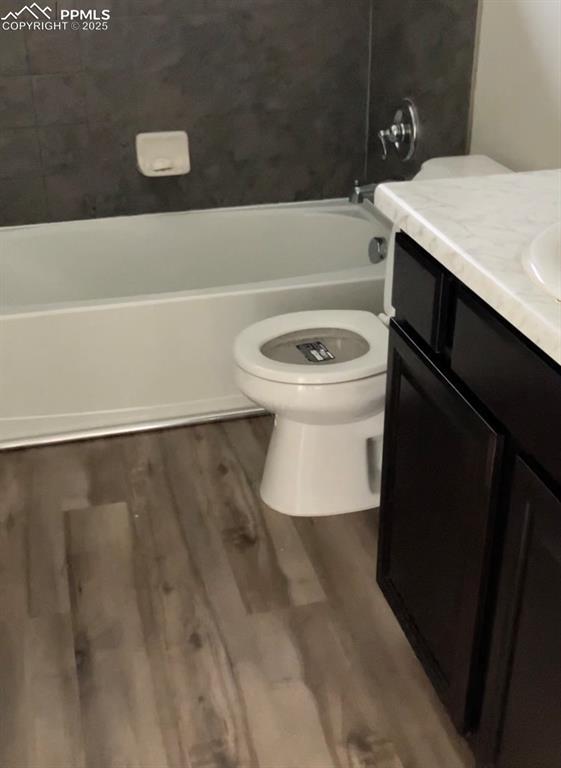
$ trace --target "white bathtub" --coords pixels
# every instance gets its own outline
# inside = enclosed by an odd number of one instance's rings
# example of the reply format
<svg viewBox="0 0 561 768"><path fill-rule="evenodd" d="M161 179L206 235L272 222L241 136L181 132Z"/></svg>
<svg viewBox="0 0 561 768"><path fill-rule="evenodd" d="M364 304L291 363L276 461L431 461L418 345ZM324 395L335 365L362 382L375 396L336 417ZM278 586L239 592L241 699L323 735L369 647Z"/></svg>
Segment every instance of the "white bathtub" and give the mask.
<svg viewBox="0 0 561 768"><path fill-rule="evenodd" d="M388 223L377 216L370 207L333 202L139 216L0 229L0 448L78 437L259 412L235 389L230 348L234 337L244 326L278 313L315 308L357 308L380 311L385 265L370 265L367 248L373 236L388 236Z"/></svg>

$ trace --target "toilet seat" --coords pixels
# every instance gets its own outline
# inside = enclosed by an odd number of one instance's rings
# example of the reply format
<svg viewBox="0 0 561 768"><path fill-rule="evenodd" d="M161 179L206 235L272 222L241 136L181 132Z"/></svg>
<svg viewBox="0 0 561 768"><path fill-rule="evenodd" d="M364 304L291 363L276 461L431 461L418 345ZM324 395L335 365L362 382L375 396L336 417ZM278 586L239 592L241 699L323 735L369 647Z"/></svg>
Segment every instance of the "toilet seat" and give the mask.
<svg viewBox="0 0 561 768"><path fill-rule="evenodd" d="M291 313L267 319L249 327L238 336L234 349L234 355L237 365L248 373L263 379L282 383L318 385L347 382L384 374L387 368L388 330L374 314L365 311L347 310L320 310ZM362 337L368 344L368 351L354 359L339 363L333 361L310 364L303 355L301 364L281 362L265 355L262 350L267 343L295 332L304 332L312 339L315 332L322 332L327 329L347 331Z"/></svg>

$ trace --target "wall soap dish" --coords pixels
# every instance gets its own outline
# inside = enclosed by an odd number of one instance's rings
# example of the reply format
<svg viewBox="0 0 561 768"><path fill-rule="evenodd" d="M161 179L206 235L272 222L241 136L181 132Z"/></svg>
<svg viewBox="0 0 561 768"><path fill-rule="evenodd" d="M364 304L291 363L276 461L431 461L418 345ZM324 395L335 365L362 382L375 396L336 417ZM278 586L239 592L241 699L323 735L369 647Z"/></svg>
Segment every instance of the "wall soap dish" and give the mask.
<svg viewBox="0 0 561 768"><path fill-rule="evenodd" d="M136 143L137 165L139 172L148 177L173 176L188 174L191 169L188 137L186 131L170 131L164 132L141 133L136 136Z"/></svg>

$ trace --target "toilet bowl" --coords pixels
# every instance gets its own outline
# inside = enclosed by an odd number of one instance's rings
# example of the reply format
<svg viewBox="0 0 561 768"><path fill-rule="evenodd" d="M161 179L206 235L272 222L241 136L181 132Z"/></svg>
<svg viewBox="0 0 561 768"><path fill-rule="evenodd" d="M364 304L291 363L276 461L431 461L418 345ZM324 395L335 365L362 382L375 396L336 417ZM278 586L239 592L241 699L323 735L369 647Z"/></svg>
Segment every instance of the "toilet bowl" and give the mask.
<svg viewBox="0 0 561 768"><path fill-rule="evenodd" d="M389 250L383 315L351 310L324 310L293 313L270 318L247 328L236 339L234 349L237 384L248 398L276 416L267 455L261 487L261 498L273 509L292 516L322 516L348 513L379 506L380 493L388 340L388 318L394 314L391 304L391 283L393 252ZM478 155L472 158L439 158L424 164L420 176L425 179L454 175L465 176L509 172L505 167Z"/></svg>
<svg viewBox="0 0 561 768"><path fill-rule="evenodd" d="M373 507L379 503L388 330L376 316L367 312L348 310L327 310L293 313L268 319L251 326L238 336L234 348L237 384L245 395L275 415L275 423L266 461L261 488L262 500L277 511L296 516L317 516L339 514Z"/></svg>

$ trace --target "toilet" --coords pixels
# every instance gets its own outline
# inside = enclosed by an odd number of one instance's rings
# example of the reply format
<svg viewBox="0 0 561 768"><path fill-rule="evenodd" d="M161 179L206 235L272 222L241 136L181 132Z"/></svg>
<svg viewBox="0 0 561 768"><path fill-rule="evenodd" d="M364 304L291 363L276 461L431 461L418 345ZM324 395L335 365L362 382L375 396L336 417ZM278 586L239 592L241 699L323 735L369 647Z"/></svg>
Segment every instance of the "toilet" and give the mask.
<svg viewBox="0 0 561 768"><path fill-rule="evenodd" d="M389 319L394 313L391 304L391 276L393 272L393 249L389 246L383 316L359 310L324 310L297 312L269 318L248 327L238 335L234 345L237 384L246 397L276 415L261 485L262 500L275 511L294 516L324 516L348 513L379 506L380 494ZM434 158L424 164L417 178L423 179L508 173L509 169L484 156Z"/></svg>
<svg viewBox="0 0 561 768"><path fill-rule="evenodd" d="M251 326L240 334L235 343L236 377L239 388L246 396L276 415L261 487L262 499L274 510L297 516L314 516L338 514L376 506L379 499L388 338L388 330L373 313L349 310L322 310L292 313L271 318Z"/></svg>

